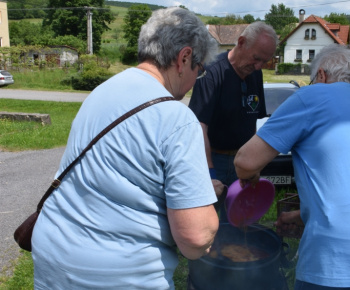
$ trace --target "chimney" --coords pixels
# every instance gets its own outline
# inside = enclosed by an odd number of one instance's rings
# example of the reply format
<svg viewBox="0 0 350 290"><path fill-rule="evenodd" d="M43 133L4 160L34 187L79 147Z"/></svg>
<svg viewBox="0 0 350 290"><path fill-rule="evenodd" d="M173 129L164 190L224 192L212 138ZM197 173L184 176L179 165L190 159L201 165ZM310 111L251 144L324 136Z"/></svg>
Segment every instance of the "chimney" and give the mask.
<svg viewBox="0 0 350 290"><path fill-rule="evenodd" d="M305 11L304 9L300 9L299 12L299 23L303 22L304 21Z"/></svg>

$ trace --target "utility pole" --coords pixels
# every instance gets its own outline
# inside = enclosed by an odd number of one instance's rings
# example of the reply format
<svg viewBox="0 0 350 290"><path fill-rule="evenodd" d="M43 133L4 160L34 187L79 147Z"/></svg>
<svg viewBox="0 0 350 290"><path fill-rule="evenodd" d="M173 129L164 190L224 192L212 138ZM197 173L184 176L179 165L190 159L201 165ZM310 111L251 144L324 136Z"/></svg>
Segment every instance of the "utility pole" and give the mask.
<svg viewBox="0 0 350 290"><path fill-rule="evenodd" d="M93 50L92 31L92 17L93 13L91 11L92 7L88 7L86 6L84 7L87 11L87 47L87 53L91 55L93 54Z"/></svg>

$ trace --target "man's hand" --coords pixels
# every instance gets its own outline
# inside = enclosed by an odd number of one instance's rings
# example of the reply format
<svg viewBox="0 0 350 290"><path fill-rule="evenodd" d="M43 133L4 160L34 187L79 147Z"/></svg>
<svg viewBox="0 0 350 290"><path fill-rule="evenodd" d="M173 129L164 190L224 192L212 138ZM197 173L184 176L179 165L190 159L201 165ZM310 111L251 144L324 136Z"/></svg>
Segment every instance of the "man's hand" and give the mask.
<svg viewBox="0 0 350 290"><path fill-rule="evenodd" d="M258 173L256 174L250 178L248 179L241 179L239 180L240 184L240 185L243 189L247 184L250 184L254 189L255 187L255 185L259 182L260 176L260 174Z"/></svg>
<svg viewBox="0 0 350 290"><path fill-rule="evenodd" d="M212 179L212 183L217 197L219 198L223 192L225 186L224 185L221 181L216 179Z"/></svg>
<svg viewBox="0 0 350 290"><path fill-rule="evenodd" d="M300 214L300 210L296 210L294 211L286 212L282 212L275 223L274 224L276 227L276 232L279 234L283 234L283 232L292 232L298 230L298 228L304 226L304 224L301 218Z"/></svg>

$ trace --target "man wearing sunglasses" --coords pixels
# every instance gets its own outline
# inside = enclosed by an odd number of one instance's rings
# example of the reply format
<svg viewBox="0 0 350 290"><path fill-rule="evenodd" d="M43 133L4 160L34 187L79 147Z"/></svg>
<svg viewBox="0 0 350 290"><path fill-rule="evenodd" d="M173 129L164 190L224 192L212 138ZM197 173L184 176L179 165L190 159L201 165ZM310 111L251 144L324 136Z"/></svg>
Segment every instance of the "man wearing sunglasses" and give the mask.
<svg viewBox="0 0 350 290"><path fill-rule="evenodd" d="M254 22L245 29L238 39L237 44L233 49L218 56L216 61L206 66L206 75L196 81L189 105L201 123L205 141L207 160L209 169L212 179L216 179L229 186L237 179L233 164L233 159L239 148L256 133L256 119L266 117L264 93L263 89L262 66L271 59L276 50L277 36L272 27L262 22ZM221 219L226 220L226 213L222 210Z"/></svg>

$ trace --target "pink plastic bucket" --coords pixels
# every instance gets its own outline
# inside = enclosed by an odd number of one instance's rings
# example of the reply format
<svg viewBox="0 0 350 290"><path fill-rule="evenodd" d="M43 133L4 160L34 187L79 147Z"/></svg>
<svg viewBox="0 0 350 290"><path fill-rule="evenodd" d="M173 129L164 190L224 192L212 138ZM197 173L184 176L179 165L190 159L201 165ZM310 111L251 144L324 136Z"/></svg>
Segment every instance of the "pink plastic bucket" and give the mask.
<svg viewBox="0 0 350 290"><path fill-rule="evenodd" d="M254 188L248 183L243 189L239 184L239 180L235 181L228 189L227 196L225 202L227 213L228 220L233 226L240 227L247 226L259 220L266 212L270 207L274 199L275 194L275 190L274 186L271 182L266 179L261 178Z"/></svg>

